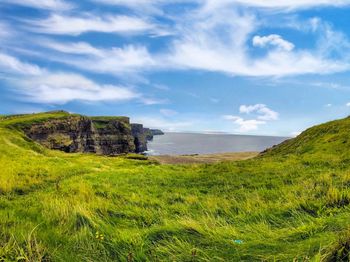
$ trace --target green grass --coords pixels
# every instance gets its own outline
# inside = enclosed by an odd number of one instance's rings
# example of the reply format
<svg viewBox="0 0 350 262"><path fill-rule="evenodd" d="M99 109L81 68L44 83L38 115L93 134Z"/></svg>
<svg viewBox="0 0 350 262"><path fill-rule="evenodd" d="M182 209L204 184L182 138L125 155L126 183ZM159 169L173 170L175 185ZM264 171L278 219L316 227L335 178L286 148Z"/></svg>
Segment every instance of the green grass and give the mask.
<svg viewBox="0 0 350 262"><path fill-rule="evenodd" d="M128 117L120 116L95 116L91 117L88 117L91 119L97 121L105 121L107 122L113 120L128 122L129 122L129 118Z"/></svg>
<svg viewBox="0 0 350 262"><path fill-rule="evenodd" d="M161 165L134 155L116 158L84 154L68 154L48 150L26 138L21 131L11 127L55 117L64 117L63 112L2 118L0 124L0 261L294 261L320 261L348 259L350 215L350 119L336 121L310 129L295 140L287 142L262 156L246 161L211 164L181 165Z"/></svg>
<svg viewBox="0 0 350 262"><path fill-rule="evenodd" d="M99 129L103 129L113 120L120 122L124 125L125 128L130 129L129 117L117 116L96 116L94 117L89 117L93 122L95 128Z"/></svg>
<svg viewBox="0 0 350 262"><path fill-rule="evenodd" d="M49 119L55 119L66 118L70 116L77 116L64 111L53 111L51 112L41 113L37 114L25 115L10 115L4 116L1 118L0 127L9 127L19 129L24 128L31 125L35 123L41 123Z"/></svg>

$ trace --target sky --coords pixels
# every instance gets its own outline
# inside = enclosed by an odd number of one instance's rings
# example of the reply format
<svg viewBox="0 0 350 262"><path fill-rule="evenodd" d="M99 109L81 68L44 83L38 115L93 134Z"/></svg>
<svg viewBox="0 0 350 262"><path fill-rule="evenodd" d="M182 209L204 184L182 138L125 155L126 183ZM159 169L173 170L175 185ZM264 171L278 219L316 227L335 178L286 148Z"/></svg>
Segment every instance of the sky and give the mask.
<svg viewBox="0 0 350 262"><path fill-rule="evenodd" d="M14 114L61 110L88 115L120 115L129 116L132 122L142 123L146 126L167 131L220 132L244 134L280 136L295 136L310 126L350 115L350 0L127 0L0 0L0 114Z"/></svg>

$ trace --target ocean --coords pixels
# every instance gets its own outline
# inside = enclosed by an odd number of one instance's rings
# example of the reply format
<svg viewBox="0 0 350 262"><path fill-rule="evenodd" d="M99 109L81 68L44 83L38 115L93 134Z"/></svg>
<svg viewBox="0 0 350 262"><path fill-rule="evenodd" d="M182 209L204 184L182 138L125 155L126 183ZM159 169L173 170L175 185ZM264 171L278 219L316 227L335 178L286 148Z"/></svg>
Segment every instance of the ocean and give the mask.
<svg viewBox="0 0 350 262"><path fill-rule="evenodd" d="M188 133L165 133L164 135L154 136L153 141L148 142L148 150L146 153L149 155L179 155L202 154L214 154L218 153L241 152L261 151L278 144L288 139L287 137L254 136L223 134L210 134Z"/></svg>

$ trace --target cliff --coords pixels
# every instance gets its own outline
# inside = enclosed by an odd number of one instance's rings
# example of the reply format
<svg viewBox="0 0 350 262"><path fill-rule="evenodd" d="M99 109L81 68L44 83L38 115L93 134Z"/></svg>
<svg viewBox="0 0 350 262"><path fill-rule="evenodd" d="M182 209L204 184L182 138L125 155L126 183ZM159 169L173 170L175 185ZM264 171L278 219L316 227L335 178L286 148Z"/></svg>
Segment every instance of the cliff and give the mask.
<svg viewBox="0 0 350 262"><path fill-rule="evenodd" d="M141 153L147 151L147 142L153 140L154 136L159 135L164 135L164 134L161 130L155 129L144 128L142 124L137 124L133 123L135 124L131 124L132 136L133 134L136 149L135 150L136 153Z"/></svg>
<svg viewBox="0 0 350 262"><path fill-rule="evenodd" d="M142 124L137 124L133 123L135 124L131 124L131 128L133 137L134 137L135 151L137 153L139 153L147 151L147 142L152 140L153 139L153 135L152 134L148 128L144 128Z"/></svg>
<svg viewBox="0 0 350 262"><path fill-rule="evenodd" d="M130 124L129 118L125 117L89 117L78 115L67 114L62 117L56 118L50 118L35 122L22 125L21 128L28 137L50 149L59 150L70 153L75 153L79 152L86 153L93 153L105 155L116 155L126 153L141 153L147 150L147 141L154 137L149 130L144 128L142 124Z"/></svg>

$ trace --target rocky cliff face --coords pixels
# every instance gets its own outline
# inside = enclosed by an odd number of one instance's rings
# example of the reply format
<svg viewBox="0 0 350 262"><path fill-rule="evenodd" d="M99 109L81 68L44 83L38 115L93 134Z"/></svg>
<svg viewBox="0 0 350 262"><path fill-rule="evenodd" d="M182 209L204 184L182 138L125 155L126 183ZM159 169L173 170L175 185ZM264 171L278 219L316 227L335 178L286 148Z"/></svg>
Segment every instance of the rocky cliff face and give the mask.
<svg viewBox="0 0 350 262"><path fill-rule="evenodd" d="M108 119L100 118L93 118L92 123L95 130L97 144L100 149L96 152L105 155L114 155L122 153L128 153L135 152L134 138L131 133L131 128L129 118L124 118L112 118Z"/></svg>
<svg viewBox="0 0 350 262"><path fill-rule="evenodd" d="M28 137L49 148L71 153L75 152L92 153L107 155L115 155L134 152L139 153L143 152L147 150L147 141L153 138L152 133L139 124L130 124L128 117L93 117L91 118L83 116L72 115L63 118L55 119L51 119L38 123L34 123L23 129Z"/></svg>
<svg viewBox="0 0 350 262"><path fill-rule="evenodd" d="M25 132L28 137L36 141L49 148L63 151L68 152L95 152L95 144L93 132L92 124L90 120L84 117L79 117L74 116L63 119L54 119L50 120L40 123L34 123L29 127L25 128Z"/></svg>
<svg viewBox="0 0 350 262"><path fill-rule="evenodd" d="M131 124L132 134L133 135L136 149L135 153L140 153L144 152L148 150L147 145L148 141L152 141L154 137L154 136L159 135L164 135L164 134L161 130L155 129L144 128L142 124Z"/></svg>
<svg viewBox="0 0 350 262"><path fill-rule="evenodd" d="M144 128L142 124L131 124L131 127L133 138L134 136L135 150L138 154L139 153L147 151L147 141L149 141L153 139L153 135L150 133L150 129L146 128Z"/></svg>

